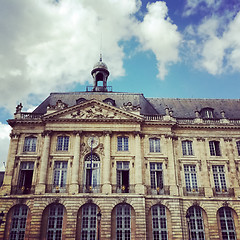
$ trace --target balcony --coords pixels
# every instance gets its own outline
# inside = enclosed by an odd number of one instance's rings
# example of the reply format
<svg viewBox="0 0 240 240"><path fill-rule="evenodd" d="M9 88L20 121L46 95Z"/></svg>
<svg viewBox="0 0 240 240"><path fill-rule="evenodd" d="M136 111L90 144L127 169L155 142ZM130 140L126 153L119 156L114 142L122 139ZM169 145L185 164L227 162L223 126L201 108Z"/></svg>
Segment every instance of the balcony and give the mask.
<svg viewBox="0 0 240 240"><path fill-rule="evenodd" d="M125 185L120 186L116 185L112 185L112 193L135 193L135 185L123 186Z"/></svg>
<svg viewBox="0 0 240 240"><path fill-rule="evenodd" d="M68 185L67 185L60 187L62 186L58 186L51 184L47 184L46 187L46 193L64 193L68 192Z"/></svg>
<svg viewBox="0 0 240 240"><path fill-rule="evenodd" d="M79 193L100 193L102 188L102 185L88 186L90 185L80 185L79 188Z"/></svg>
<svg viewBox="0 0 240 240"><path fill-rule="evenodd" d="M22 186L23 187L17 186L12 186L11 189L11 194L15 195L19 195L34 194L35 192L35 186L33 185L29 188L30 187L26 187Z"/></svg>
<svg viewBox="0 0 240 240"><path fill-rule="evenodd" d="M213 192L213 196L226 197L233 197L235 196L234 189L235 188L221 188L223 189L219 188L212 188Z"/></svg>
<svg viewBox="0 0 240 240"><path fill-rule="evenodd" d="M170 195L170 186L165 185L165 186L162 187L164 188L155 188L157 189L151 188L151 186L147 186L147 195Z"/></svg>
<svg viewBox="0 0 240 240"><path fill-rule="evenodd" d="M194 188L188 189L190 188L183 187L183 195L186 196L205 196L205 189L202 187Z"/></svg>

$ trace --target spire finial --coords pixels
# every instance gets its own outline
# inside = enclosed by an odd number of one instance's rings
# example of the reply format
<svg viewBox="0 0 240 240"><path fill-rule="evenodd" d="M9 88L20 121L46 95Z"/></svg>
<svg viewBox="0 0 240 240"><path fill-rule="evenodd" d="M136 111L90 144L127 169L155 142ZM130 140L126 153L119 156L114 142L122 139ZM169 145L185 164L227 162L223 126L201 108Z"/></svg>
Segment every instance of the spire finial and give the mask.
<svg viewBox="0 0 240 240"><path fill-rule="evenodd" d="M100 53L100 62L102 62L102 53Z"/></svg>

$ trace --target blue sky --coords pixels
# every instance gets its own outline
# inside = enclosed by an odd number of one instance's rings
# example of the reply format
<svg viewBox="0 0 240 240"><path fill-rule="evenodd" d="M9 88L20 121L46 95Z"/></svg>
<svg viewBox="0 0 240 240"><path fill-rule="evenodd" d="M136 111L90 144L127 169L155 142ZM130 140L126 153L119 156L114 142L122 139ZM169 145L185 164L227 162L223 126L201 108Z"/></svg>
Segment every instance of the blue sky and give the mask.
<svg viewBox="0 0 240 240"><path fill-rule="evenodd" d="M91 85L92 79L90 73L93 66L98 60L101 51L103 55L103 61L108 65L110 73L109 84L113 87L113 91L122 92L141 92L147 97L184 98L239 98L240 76L240 0L174 0L158 1L124 0L44 0L40 1L34 0L9 0L1 2L0 17L0 79L1 83L0 94L0 169L4 168L2 162L6 161L10 128L5 121L13 116L16 105L21 102L24 107L23 111L31 111L52 92L75 91L85 91L85 85Z"/></svg>

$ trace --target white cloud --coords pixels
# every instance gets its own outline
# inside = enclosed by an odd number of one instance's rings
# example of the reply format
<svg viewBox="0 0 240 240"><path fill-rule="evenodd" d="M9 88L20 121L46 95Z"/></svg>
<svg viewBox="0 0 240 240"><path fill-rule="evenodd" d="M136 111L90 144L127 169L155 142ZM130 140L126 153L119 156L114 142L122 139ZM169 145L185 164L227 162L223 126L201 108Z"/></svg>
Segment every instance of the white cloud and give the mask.
<svg viewBox="0 0 240 240"><path fill-rule="evenodd" d="M160 77L164 78L167 72L166 67L169 63L176 62L178 58L177 50L180 36L177 32L177 28L167 16L167 8L164 2L157 2L148 6L148 12L144 19L143 23L137 21L135 14L139 11L141 0L103 0L99 1L93 0L63 0L58 3L52 0L31 1L27 0L10 0L1 2L0 15L0 79L1 83L0 94L0 105L13 111L17 103L23 102L24 107L28 108L37 104L52 91L67 91L73 88L76 83L84 83L91 80L90 72L99 55L102 35L102 45L103 59L108 65L113 79L124 75L123 60L125 56L124 50L120 43L138 35L144 50L153 50L159 65ZM142 31L135 31L139 26Z"/></svg>
<svg viewBox="0 0 240 240"><path fill-rule="evenodd" d="M143 20L143 22L139 23L138 31L136 35L138 36L143 50L151 50L155 54L158 64L158 70L159 72L158 77L163 80L167 74L167 66L173 63L176 63L179 59L178 54L178 50L181 40L181 35L177 30L177 26L171 22L171 20L168 16L168 9L165 2L159 1L148 5L147 6L148 11Z"/></svg>
<svg viewBox="0 0 240 240"><path fill-rule="evenodd" d="M189 16L195 14L201 10L207 12L209 12L209 8L211 8L211 11L218 8L222 3L222 0L187 0L186 3L184 12L184 16Z"/></svg>
<svg viewBox="0 0 240 240"><path fill-rule="evenodd" d="M5 162L6 164L8 151L10 138L9 136L11 129L10 125L4 124L0 122L0 157L0 171L4 171L5 170L3 162Z"/></svg>
<svg viewBox="0 0 240 240"><path fill-rule="evenodd" d="M197 60L194 66L205 69L209 73L213 75L217 75L231 71L232 72L240 72L239 62L240 60L240 31L239 33L240 25L240 12L234 17L230 18L225 16L216 16L216 15L206 19L198 26L193 27L193 26L187 28L186 33L193 37L188 39L188 45L193 42L193 39L198 39L191 47L192 49L196 48L195 56Z"/></svg>

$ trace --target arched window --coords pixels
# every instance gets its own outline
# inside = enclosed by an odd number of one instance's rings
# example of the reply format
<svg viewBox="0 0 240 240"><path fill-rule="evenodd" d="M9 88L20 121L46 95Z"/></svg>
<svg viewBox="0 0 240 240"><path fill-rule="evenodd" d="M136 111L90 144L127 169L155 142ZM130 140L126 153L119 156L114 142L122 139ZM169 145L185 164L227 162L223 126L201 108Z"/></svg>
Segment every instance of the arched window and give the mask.
<svg viewBox="0 0 240 240"><path fill-rule="evenodd" d="M58 204L54 204L49 207L48 221L47 232L47 240L60 240L62 239L62 235L63 217L64 209L62 205Z"/></svg>
<svg viewBox="0 0 240 240"><path fill-rule="evenodd" d="M12 218L10 234L10 240L19 240L24 239L26 224L28 209L28 207L24 205L19 205L14 208L14 209Z"/></svg>
<svg viewBox="0 0 240 240"><path fill-rule="evenodd" d="M123 239L130 240L131 238L131 209L129 205L125 204L121 204L116 207L116 239L119 240Z"/></svg>
<svg viewBox="0 0 240 240"><path fill-rule="evenodd" d="M54 203L45 208L44 212L43 210L42 222L41 235L40 239L53 240L59 240L64 239L65 234L66 222L66 213L65 209L63 205L58 203Z"/></svg>
<svg viewBox="0 0 240 240"><path fill-rule="evenodd" d="M228 207L223 207L219 209L218 214L221 229L222 237L223 240L237 240L236 235L234 222L232 210Z"/></svg>
<svg viewBox="0 0 240 240"><path fill-rule="evenodd" d="M95 240L97 235L96 231L97 229L97 206L94 204L87 204L82 207L81 227L81 240Z"/></svg>
<svg viewBox="0 0 240 240"><path fill-rule="evenodd" d="M84 192L99 192L100 190L100 159L98 155L94 153L92 154L93 153L89 154L85 157L85 166L84 173L85 171L84 177L85 175L84 184Z"/></svg>
<svg viewBox="0 0 240 240"><path fill-rule="evenodd" d="M120 240L124 239L125 240L135 239L136 237L136 218L134 209L128 204L126 203L122 203L120 204L119 204L113 209L112 214L112 235L111 239Z"/></svg>
<svg viewBox="0 0 240 240"><path fill-rule="evenodd" d="M152 236L153 240L167 240L168 238L167 221L166 210L165 206L161 205L156 205L151 208L152 224Z"/></svg>
<svg viewBox="0 0 240 240"><path fill-rule="evenodd" d="M27 235L28 237L29 232L27 229L28 224L27 223L29 220L30 222L29 215L30 215L29 212L28 207L25 205L17 205L10 209L10 211L8 212L5 230L4 239L15 240L24 240Z"/></svg>
<svg viewBox="0 0 240 240"><path fill-rule="evenodd" d="M204 240L205 238L204 225L202 213L202 209L201 208L197 206L192 206L194 207L189 208L187 212L187 216L189 217L188 227L190 235L191 235L190 239L199 240Z"/></svg>

